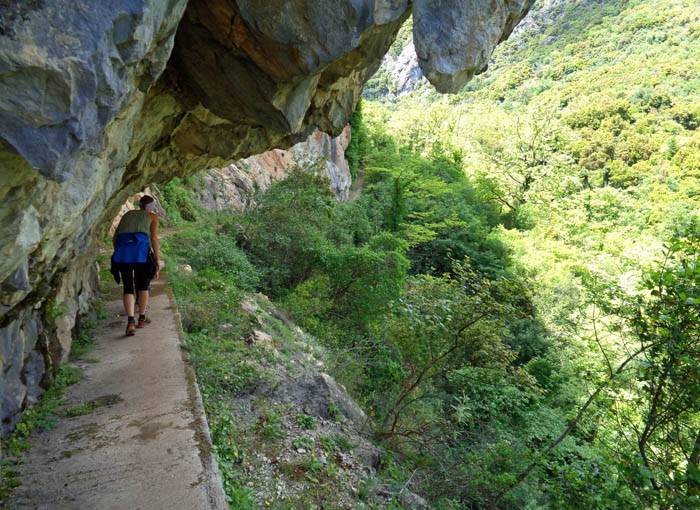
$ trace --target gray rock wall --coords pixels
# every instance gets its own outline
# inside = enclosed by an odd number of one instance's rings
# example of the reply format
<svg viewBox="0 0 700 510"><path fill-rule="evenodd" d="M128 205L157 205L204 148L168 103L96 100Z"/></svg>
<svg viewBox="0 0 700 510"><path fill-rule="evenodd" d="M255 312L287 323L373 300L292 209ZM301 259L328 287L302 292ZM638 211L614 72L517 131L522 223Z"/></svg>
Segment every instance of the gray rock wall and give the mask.
<svg viewBox="0 0 700 510"><path fill-rule="evenodd" d="M218 169L210 169L202 173L204 186L194 191L200 203L210 211L220 211L233 208L242 209L248 205L254 193L258 190L266 190L274 181L283 179L297 164L310 169L319 164L324 176L328 178L330 188L333 192L337 201L347 201L352 181L349 166L345 158L345 152L350 142L350 129L347 125L341 134L334 138L320 131L316 131L305 141L294 145L288 150L275 149L237 161L226 167Z"/></svg>
<svg viewBox="0 0 700 510"><path fill-rule="evenodd" d="M367 79L375 72L411 8L416 19L415 42L423 72L441 90L452 90L470 76L525 12L531 0L413 0L302 0L258 2L250 0L73 0L31 0L0 3L0 328L1 334L0 385L1 415L4 431L15 420L16 412L33 399L39 383L46 384L69 351L76 318L89 309L95 278L93 259L96 240L102 239L126 198L150 184L226 164L275 147L287 147L306 138L316 127L336 137L346 124ZM64 314L47 313L58 305Z"/></svg>
<svg viewBox="0 0 700 510"><path fill-rule="evenodd" d="M414 0L413 10L414 28L414 43L420 66L425 76L436 88L439 92L458 92L475 75L484 70L496 45L506 39L518 23L527 13L535 0Z"/></svg>
<svg viewBox="0 0 700 510"><path fill-rule="evenodd" d="M36 8L4 13L0 41L0 231L0 332L2 355L0 359L0 415L3 433L13 424L18 411L33 401L41 390L51 382L59 363L67 359L78 315L89 311L94 296L96 273L92 248L97 227L107 214L112 200L123 193L122 177L128 162L129 143L147 91L166 67L186 1L138 0L102 2L97 9L94 3L81 0L70 3L47 0L33 3Z"/></svg>
<svg viewBox="0 0 700 510"><path fill-rule="evenodd" d="M382 65L389 74L396 87L396 96L399 97L409 93L416 89L423 78L423 74L419 64L414 44L411 40L404 48L400 54L395 58L388 54L385 58Z"/></svg>

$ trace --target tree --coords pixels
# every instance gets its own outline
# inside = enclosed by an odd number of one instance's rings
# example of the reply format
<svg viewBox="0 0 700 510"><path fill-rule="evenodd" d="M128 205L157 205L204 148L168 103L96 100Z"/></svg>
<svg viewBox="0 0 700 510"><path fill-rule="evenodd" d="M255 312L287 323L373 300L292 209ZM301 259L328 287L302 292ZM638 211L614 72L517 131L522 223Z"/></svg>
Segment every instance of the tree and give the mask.
<svg viewBox="0 0 700 510"><path fill-rule="evenodd" d="M638 378L631 378L634 384L628 391L637 395L633 405L618 422L626 424L633 432L632 448L618 452L621 457L621 470L631 489L643 504L661 510L686 510L700 507L700 220L693 218L685 228L679 228L666 244L664 258L657 268L646 275L642 284L643 293L636 300L627 319L635 334L636 345L615 368L607 357L608 375L587 400L563 432L553 441L540 451L539 455L503 490L492 500L491 507L495 509L506 494L524 480L577 426L600 393L621 379L621 374L633 367ZM622 438L626 439L624 431L620 431Z"/></svg>
<svg viewBox="0 0 700 510"><path fill-rule="evenodd" d="M327 244L326 233L330 228L335 203L326 179L316 174L316 168L303 169L297 166L287 178L274 184L263 193L259 193L245 213L236 219L238 245L249 253L250 259L260 270L263 289L274 297L282 296L295 286L310 278L321 263L321 256Z"/></svg>
<svg viewBox="0 0 700 510"><path fill-rule="evenodd" d="M631 322L644 352L639 364L640 387L639 419L631 422L636 440L638 457L631 459L626 471L640 498L662 509L681 509L700 508L700 223L694 218L687 227L677 230L673 238L666 244L664 260L657 269L647 275L643 283L646 294L640 298Z"/></svg>
<svg viewBox="0 0 700 510"><path fill-rule="evenodd" d="M480 188L488 199L496 201L507 212L516 215L523 205L534 200L540 203L544 203L558 196L568 186L566 174L571 172L574 165L573 159L567 150L567 144L564 131L552 114L539 112L527 117L516 117L514 124L501 125L482 131L477 139L480 152L489 166L478 174Z"/></svg>
<svg viewBox="0 0 700 510"><path fill-rule="evenodd" d="M453 263L453 273L437 277L424 274L410 280L407 295L396 302L386 319L384 338L394 346L403 369L403 378L400 382L396 393L388 404L379 433L383 437L402 435L421 434L420 427L414 419L410 419L416 427L411 428L403 418L416 403L427 396L424 386L464 365L486 366L495 365L503 366L512 360L513 354L500 340L499 333L503 328L502 320L510 311L509 298L511 294L508 283L505 279L489 280L469 268L468 261Z"/></svg>
<svg viewBox="0 0 700 510"><path fill-rule="evenodd" d="M358 102L349 122L351 130L351 140L349 145L345 152L345 156L348 162L353 180L357 178L358 172L364 165L364 158L368 148L368 138L367 129L364 123L362 109L363 101L361 98Z"/></svg>

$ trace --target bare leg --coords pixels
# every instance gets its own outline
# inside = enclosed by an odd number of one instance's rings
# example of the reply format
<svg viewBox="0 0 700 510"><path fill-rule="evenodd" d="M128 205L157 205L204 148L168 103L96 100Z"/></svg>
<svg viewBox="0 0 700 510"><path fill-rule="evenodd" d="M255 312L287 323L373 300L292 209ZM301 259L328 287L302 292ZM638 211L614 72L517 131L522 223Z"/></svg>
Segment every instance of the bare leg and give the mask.
<svg viewBox="0 0 700 510"><path fill-rule="evenodd" d="M134 317L134 306L135 298L134 294L123 294L123 300L124 306L127 317Z"/></svg>
<svg viewBox="0 0 700 510"><path fill-rule="evenodd" d="M149 293L146 289L146 291L138 291L138 303L139 311L140 315L145 315L147 306L148 304L149 297Z"/></svg>

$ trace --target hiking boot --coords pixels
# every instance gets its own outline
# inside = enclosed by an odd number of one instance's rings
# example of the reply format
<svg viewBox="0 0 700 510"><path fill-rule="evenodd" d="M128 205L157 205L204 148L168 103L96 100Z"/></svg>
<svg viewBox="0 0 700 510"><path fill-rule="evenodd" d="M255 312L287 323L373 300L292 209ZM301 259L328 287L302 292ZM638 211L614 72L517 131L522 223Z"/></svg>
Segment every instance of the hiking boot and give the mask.
<svg viewBox="0 0 700 510"><path fill-rule="evenodd" d="M132 322L129 322L127 325L125 335L128 336L134 336L135 334L136 325Z"/></svg>
<svg viewBox="0 0 700 510"><path fill-rule="evenodd" d="M147 319L144 315L143 319L142 317L139 317L137 325L138 328L142 328L146 326L148 323L149 325L151 321L148 317Z"/></svg>

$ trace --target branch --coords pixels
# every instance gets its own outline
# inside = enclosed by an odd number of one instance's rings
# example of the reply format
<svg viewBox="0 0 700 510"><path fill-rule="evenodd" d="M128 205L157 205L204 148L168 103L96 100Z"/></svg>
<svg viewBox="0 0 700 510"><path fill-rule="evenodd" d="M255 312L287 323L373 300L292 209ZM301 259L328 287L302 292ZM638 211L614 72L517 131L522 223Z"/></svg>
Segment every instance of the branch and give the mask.
<svg viewBox="0 0 700 510"><path fill-rule="evenodd" d="M542 451L537 456L519 476L510 484L499 492L496 497L490 505L491 509L495 510L502 498L514 488L524 481L544 457L563 441L576 426L579 422L588 408L601 391L605 388L622 373L625 367L639 355L648 349L664 342L662 340L643 347L639 349L620 364L616 370L608 380L597 388L593 394L591 394L576 416L562 433Z"/></svg>
<svg viewBox="0 0 700 510"><path fill-rule="evenodd" d="M489 314L485 312L464 324L455 334L452 347L444 352L439 356L428 363L420 372L417 377L399 397L392 407L391 411L387 415L382 425L383 430L382 435L389 436L395 434L395 431L400 411L404 408L400 407L403 401L423 380L429 371L446 357L453 353L456 349L460 347L460 338L463 332ZM386 432L389 419L393 414L393 420L390 432Z"/></svg>
<svg viewBox="0 0 700 510"><path fill-rule="evenodd" d="M594 303L593 317L592 317L594 333L595 340L598 345L600 350L604 357L609 371L609 377L613 377L613 371L611 363L608 356L603 347L598 335L597 322L595 316L595 305Z"/></svg>

